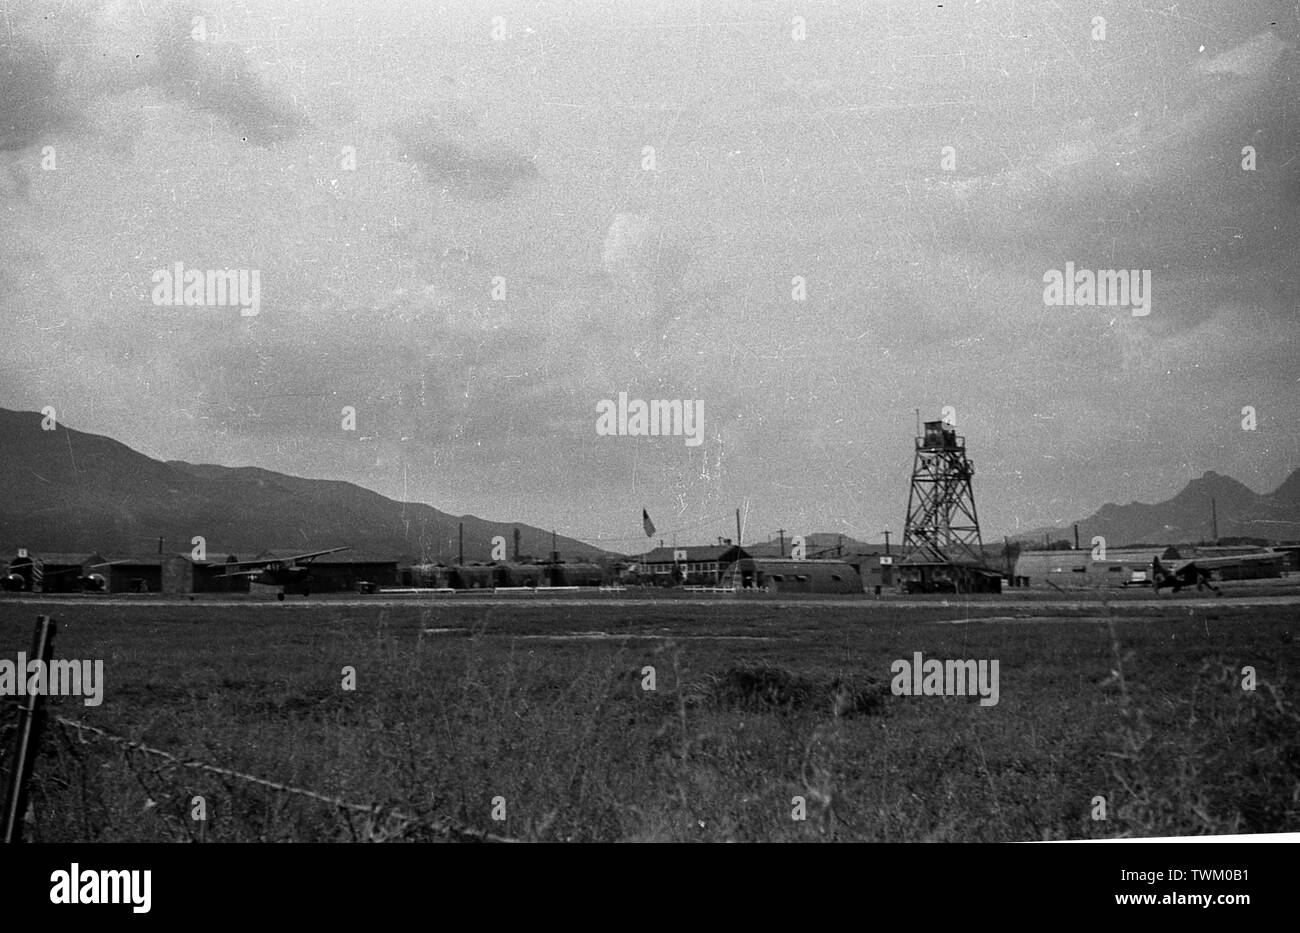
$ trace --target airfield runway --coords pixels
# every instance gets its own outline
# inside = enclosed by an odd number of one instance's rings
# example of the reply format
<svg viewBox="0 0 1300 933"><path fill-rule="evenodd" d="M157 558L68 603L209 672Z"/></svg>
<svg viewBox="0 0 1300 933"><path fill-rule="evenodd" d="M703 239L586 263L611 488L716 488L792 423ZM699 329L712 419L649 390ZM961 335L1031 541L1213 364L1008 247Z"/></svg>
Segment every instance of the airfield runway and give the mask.
<svg viewBox="0 0 1300 933"><path fill-rule="evenodd" d="M714 598L652 598L611 595L603 597L465 596L324 596L308 598L289 596L283 602L263 597L199 597L195 599L141 595L89 596L75 594L64 596L27 595L3 597L3 602L35 606L94 606L121 607L129 603L143 606L199 608L203 607L290 611L336 607L341 608L478 606L583 607L668 607L681 606L710 608L722 605L752 606L758 608L810 608L814 607L931 609L939 608L1032 610L1037 607L1071 611L1094 611L1104 606L1100 598L1059 598L1010 599L1005 597L935 598L877 598L869 596L850 598L740 597L720 595ZM1104 603L1118 609L1184 608L1199 609L1300 605L1300 591L1277 595L1205 596L1170 595L1162 598L1113 598Z"/></svg>

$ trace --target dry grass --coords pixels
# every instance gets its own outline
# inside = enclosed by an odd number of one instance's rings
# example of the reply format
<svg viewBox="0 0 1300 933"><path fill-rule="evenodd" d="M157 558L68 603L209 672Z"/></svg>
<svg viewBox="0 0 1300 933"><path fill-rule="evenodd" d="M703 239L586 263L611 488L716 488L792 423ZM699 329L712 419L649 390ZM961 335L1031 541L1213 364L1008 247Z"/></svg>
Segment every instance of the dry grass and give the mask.
<svg viewBox="0 0 1300 933"><path fill-rule="evenodd" d="M380 808L371 819L219 776L169 766L52 729L37 765L30 836L44 840L264 840L439 839L428 824L448 821L517 838L540 840L790 840L977 841L1300 829L1300 732L1286 680L1300 658L1288 609L1152 611L1149 621L933 624L935 620L1010 613L969 605L901 610L815 606L791 610L752 605L568 608L465 606L343 608L322 601L319 612L147 607L60 607L59 656L105 658L108 684L104 706L89 710L65 698L52 704L58 712L173 752ZM1000 659L1001 703L988 708L964 698L895 697L888 691L890 662L918 651L929 657ZM36 609L0 604L0 658L25 650ZM605 641L526 640L518 636L587 631L664 637ZM1260 689L1245 694L1235 673L1248 663L1259 670ZM699 640L700 635L767 635L771 642ZM207 799L208 821L189 819L193 796ZM1108 799L1108 821L1089 818L1095 795ZM339 689L344 665L356 667L357 691ZM656 690L642 690L644 666L655 666ZM795 797L803 797L807 819L791 819ZM506 820L491 818L496 797L505 798Z"/></svg>

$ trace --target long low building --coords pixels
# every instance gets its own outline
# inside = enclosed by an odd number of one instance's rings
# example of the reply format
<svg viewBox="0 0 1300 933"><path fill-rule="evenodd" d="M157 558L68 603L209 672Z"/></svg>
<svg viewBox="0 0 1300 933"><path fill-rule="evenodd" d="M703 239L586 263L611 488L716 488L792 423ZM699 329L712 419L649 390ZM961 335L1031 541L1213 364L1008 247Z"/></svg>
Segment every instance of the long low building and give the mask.
<svg viewBox="0 0 1300 933"><path fill-rule="evenodd" d="M1093 559L1092 551L1086 549L1022 552L1016 560L1014 575L1028 581L1030 586L1050 585L1059 588L1074 586L1131 585L1149 582L1154 558L1169 568L1188 561L1201 562L1220 580L1266 579L1280 577L1285 567L1286 555L1268 548L1190 547L1165 547L1161 548L1124 548L1107 550L1105 559Z"/></svg>
<svg viewBox="0 0 1300 933"><path fill-rule="evenodd" d="M248 592L252 581L248 575L228 576L229 565L240 560L236 555L213 549L213 560L194 560L190 554L134 555L39 553L22 551L9 560L5 578L19 581L9 588L48 593L100 592L111 593L165 593L175 595L215 592ZM398 584L397 560L376 555L341 552L320 557L307 565L313 592L351 591L366 583L390 587ZM251 560L275 560L294 556L290 551L261 553Z"/></svg>
<svg viewBox="0 0 1300 933"><path fill-rule="evenodd" d="M897 567L899 583L904 593L1000 593L1002 586L1002 574L985 566L955 561L925 561L914 560L901 562Z"/></svg>
<svg viewBox="0 0 1300 933"><path fill-rule="evenodd" d="M644 583L660 586L691 585L715 586L724 583L729 570L736 561L750 556L745 550L727 541L718 545L692 546L677 548L659 547L636 559L635 577Z"/></svg>
<svg viewBox="0 0 1300 933"><path fill-rule="evenodd" d="M896 555L886 553L882 550L872 550L870 551L856 551L845 555L843 559L857 570L863 581L864 587L868 592L874 592L878 586L883 590L894 586L898 581L895 567Z"/></svg>
<svg viewBox="0 0 1300 933"><path fill-rule="evenodd" d="M740 589L754 589L775 593L862 593L864 589L862 578L853 566L842 560L809 560L742 557L731 571Z"/></svg>
<svg viewBox="0 0 1300 933"><path fill-rule="evenodd" d="M501 561L489 563L444 564L436 563L417 564L403 567L399 574L401 585L411 587L454 589L524 588L574 586L595 587L607 582L608 573L596 563L557 560L553 561Z"/></svg>

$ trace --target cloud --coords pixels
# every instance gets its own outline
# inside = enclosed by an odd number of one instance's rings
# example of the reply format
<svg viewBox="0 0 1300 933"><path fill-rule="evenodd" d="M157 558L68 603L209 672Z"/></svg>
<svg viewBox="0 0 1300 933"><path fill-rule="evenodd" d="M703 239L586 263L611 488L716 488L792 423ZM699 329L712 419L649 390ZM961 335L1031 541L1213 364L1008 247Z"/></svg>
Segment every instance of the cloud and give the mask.
<svg viewBox="0 0 1300 933"><path fill-rule="evenodd" d="M0 151L17 151L48 140L50 134L76 123L76 115L68 106L63 97L63 82L60 76L61 56L38 45L10 36L0 47Z"/></svg>
<svg viewBox="0 0 1300 933"><path fill-rule="evenodd" d="M947 174L927 179L916 206L929 218L947 248L1024 266L1058 267L1068 259L1081 267L1104 268L1118 266L1154 268L1163 285L1193 277L1206 281L1201 288L1226 292L1259 287L1252 282L1284 262L1299 246L1300 192L1285 165L1292 142L1300 130L1300 113L1290 104L1299 75L1293 46L1267 31L1215 57L1189 64L1163 106L1130 111L1109 127L1099 117L1073 118L1046 135L1052 142L1005 171L978 175ZM1257 171L1241 171L1242 148L1250 144L1260 153ZM1190 324L1203 315L1203 302L1193 300L1180 312ZM1291 314L1292 303L1274 303L1274 313Z"/></svg>
<svg viewBox="0 0 1300 933"><path fill-rule="evenodd" d="M170 96L200 111L216 114L226 120L233 131L257 146L269 146L296 137L309 122L301 112L251 70L246 56L231 43L220 38L204 18L206 37L201 42L195 38L194 14L182 9L161 27L155 46L157 65L150 81Z"/></svg>
<svg viewBox="0 0 1300 933"><path fill-rule="evenodd" d="M21 150L47 141L53 133L92 123L98 101L151 86L199 111L213 113L228 121L232 130L256 145L267 146L295 136L308 124L304 115L254 73L244 53L211 30L205 42L191 37L193 16L188 8L175 11L161 22L135 4L111 3L97 9L32 6L30 15L9 25L0 47L0 152ZM152 45L141 43L141 35L155 35Z"/></svg>
<svg viewBox="0 0 1300 933"><path fill-rule="evenodd" d="M532 158L491 140L471 141L444 133L435 128L426 128L421 135L405 137L409 156L418 165L430 180L444 182L455 193L468 199L482 201L503 199L508 196L517 184L537 178L539 173Z"/></svg>
<svg viewBox="0 0 1300 933"><path fill-rule="evenodd" d="M1203 74L1216 75L1234 75L1247 78L1262 78L1277 65L1282 55L1293 48L1291 44L1282 40L1270 31L1256 36L1236 47L1197 65L1196 70Z"/></svg>

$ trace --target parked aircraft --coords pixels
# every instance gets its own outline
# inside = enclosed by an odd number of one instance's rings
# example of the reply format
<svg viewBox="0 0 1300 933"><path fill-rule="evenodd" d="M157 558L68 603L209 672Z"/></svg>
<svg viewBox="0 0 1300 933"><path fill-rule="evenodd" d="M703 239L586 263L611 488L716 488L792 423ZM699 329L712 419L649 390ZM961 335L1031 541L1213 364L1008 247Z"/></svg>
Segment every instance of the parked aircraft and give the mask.
<svg viewBox="0 0 1300 933"><path fill-rule="evenodd" d="M1211 581L1212 572L1264 562L1273 562L1278 559L1277 552L1267 549L1263 549L1257 552L1203 556L1178 562L1171 566L1161 564L1158 557L1153 559L1152 581L1157 593L1162 586L1172 586L1176 592L1184 586L1196 585L1198 590L1207 587L1219 593Z"/></svg>
<svg viewBox="0 0 1300 933"><path fill-rule="evenodd" d="M1209 561L1187 561L1170 568L1163 567L1157 555L1152 561L1152 581L1156 594L1164 586L1172 587L1174 593L1178 593L1184 586L1195 586L1198 592L1207 587L1222 596L1222 591L1211 582L1212 568L1204 565Z"/></svg>
<svg viewBox="0 0 1300 933"><path fill-rule="evenodd" d="M70 568L44 572L43 577L47 581L56 577L72 573L78 574L77 581L83 590L91 592L104 591L107 585L106 578L99 573L82 574L82 568ZM7 592L23 592L29 589L29 578L19 573L9 572L0 579L0 588ZM106 567L124 561L109 561L90 565L92 569ZM23 567L31 566L28 562L16 566ZM45 587L48 592L49 583Z"/></svg>

